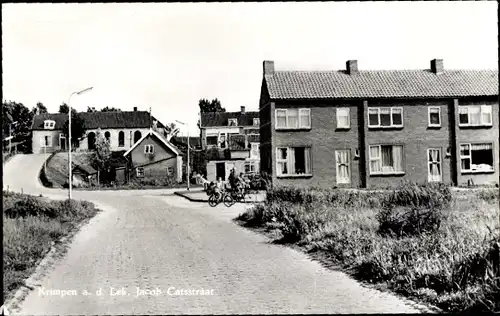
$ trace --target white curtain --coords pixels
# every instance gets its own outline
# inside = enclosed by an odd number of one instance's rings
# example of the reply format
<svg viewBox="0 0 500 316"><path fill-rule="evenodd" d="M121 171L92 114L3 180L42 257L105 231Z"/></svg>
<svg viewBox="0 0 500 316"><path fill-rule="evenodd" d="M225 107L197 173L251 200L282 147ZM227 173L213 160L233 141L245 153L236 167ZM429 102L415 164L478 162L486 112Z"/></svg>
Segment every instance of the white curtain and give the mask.
<svg viewBox="0 0 500 316"><path fill-rule="evenodd" d="M296 109L288 109L287 112L288 119L288 123L287 127L296 128L298 127L298 110Z"/></svg>
<svg viewBox="0 0 500 316"><path fill-rule="evenodd" d="M398 146L393 146L393 152L392 150L393 156L393 161L394 171L398 172L402 172L403 170L403 146L397 145Z"/></svg>
<svg viewBox="0 0 500 316"><path fill-rule="evenodd" d="M492 110L491 106L481 106L481 109L482 123L487 124L491 124L492 122Z"/></svg>
<svg viewBox="0 0 500 316"><path fill-rule="evenodd" d="M337 126L340 127L349 127L349 108L338 108L337 111Z"/></svg>
<svg viewBox="0 0 500 316"><path fill-rule="evenodd" d="M277 127L283 128L286 127L286 110L276 110L276 113Z"/></svg>
<svg viewBox="0 0 500 316"><path fill-rule="evenodd" d="M291 174L295 174L296 170L295 169L295 152L294 148L288 148L287 159L289 169L289 173Z"/></svg>
<svg viewBox="0 0 500 316"><path fill-rule="evenodd" d="M306 174L311 174L311 161L310 152L310 148L305 148L304 153L305 151L305 170Z"/></svg>
<svg viewBox="0 0 500 316"><path fill-rule="evenodd" d="M381 171L380 160L380 147L378 146L371 146L370 149L370 168L371 172L379 172Z"/></svg>
<svg viewBox="0 0 500 316"><path fill-rule="evenodd" d="M429 150L430 173L430 174L435 181L439 180L439 177L441 173L439 164L440 160L439 154L439 150L431 149L433 150Z"/></svg>
<svg viewBox="0 0 500 316"><path fill-rule="evenodd" d="M471 150L492 150L492 144L471 144Z"/></svg>
<svg viewBox="0 0 500 316"><path fill-rule="evenodd" d="M300 109L299 111L300 127L310 127L310 110L308 109Z"/></svg>
<svg viewBox="0 0 500 316"><path fill-rule="evenodd" d="M461 156L466 156L470 155L470 150L468 149L470 149L468 144L464 144L466 145L460 145L460 152Z"/></svg>
<svg viewBox="0 0 500 316"><path fill-rule="evenodd" d="M348 165L349 161L348 156L348 151L344 150L340 150L342 151L336 151L336 155L337 165L338 166L337 170L338 174L337 173L338 180L341 180L341 182L346 182L349 178L349 174Z"/></svg>
<svg viewBox="0 0 500 316"><path fill-rule="evenodd" d="M383 171L387 170L388 172L393 171L394 171L393 150L393 146L381 146L381 151L382 165Z"/></svg>
<svg viewBox="0 0 500 316"><path fill-rule="evenodd" d="M470 124L480 124L481 122L480 107L474 106L470 106L469 109Z"/></svg>

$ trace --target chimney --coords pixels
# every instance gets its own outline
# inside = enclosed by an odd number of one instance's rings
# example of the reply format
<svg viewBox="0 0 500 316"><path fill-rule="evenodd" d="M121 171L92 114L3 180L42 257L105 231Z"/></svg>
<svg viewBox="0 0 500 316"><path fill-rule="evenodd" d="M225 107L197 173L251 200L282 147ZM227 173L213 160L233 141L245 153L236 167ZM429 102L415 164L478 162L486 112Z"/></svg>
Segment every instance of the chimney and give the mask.
<svg viewBox="0 0 500 316"><path fill-rule="evenodd" d="M263 71L264 75L270 75L274 74L275 70L274 69L274 61L264 61L263 64Z"/></svg>
<svg viewBox="0 0 500 316"><path fill-rule="evenodd" d="M244 114L245 112L245 106L241 106L241 113Z"/></svg>
<svg viewBox="0 0 500 316"><path fill-rule="evenodd" d="M136 112L137 111L137 107L133 107L133 111Z"/></svg>
<svg viewBox="0 0 500 316"><path fill-rule="evenodd" d="M431 71L436 74L439 74L443 72L444 71L443 60L441 59L434 59L432 60L431 61Z"/></svg>
<svg viewBox="0 0 500 316"><path fill-rule="evenodd" d="M358 73L358 69L357 60L348 60L346 63L346 68L347 74L352 75Z"/></svg>

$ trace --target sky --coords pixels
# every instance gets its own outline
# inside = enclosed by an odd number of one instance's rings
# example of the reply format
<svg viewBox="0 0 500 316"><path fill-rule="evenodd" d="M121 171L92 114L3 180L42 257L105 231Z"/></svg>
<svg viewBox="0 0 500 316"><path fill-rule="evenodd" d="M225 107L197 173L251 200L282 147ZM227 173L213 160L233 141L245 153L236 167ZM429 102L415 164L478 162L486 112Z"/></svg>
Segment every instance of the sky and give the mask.
<svg viewBox="0 0 500 316"><path fill-rule="evenodd" d="M496 1L478 2L336 2L272 3L199 3L19 4L2 4L3 99L21 102L30 108L41 102L52 112L57 112L60 104L67 102L71 93L92 86L92 91L72 98L71 105L82 112L90 105L98 109L108 106L130 111L136 106L141 110L151 110L153 115L166 125L176 120L189 124L181 128L181 134L197 135L198 100L218 98L227 111L239 111L242 105L248 110L258 110L263 60L274 60L276 70L344 70L346 60L357 59L359 70L388 69L428 69L432 58L443 58L445 68L460 69L498 69L497 5Z"/></svg>

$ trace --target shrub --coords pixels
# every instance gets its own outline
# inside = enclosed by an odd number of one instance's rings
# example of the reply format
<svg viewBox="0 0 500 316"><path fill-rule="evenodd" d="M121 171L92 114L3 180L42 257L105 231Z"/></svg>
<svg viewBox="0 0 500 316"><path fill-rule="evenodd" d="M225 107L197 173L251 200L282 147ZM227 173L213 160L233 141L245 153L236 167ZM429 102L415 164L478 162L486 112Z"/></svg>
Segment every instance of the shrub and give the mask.
<svg viewBox="0 0 500 316"><path fill-rule="evenodd" d="M443 214L440 209L435 208L425 209L416 207L400 206L395 207L389 207L382 210L378 213L376 217L379 223L379 233L383 235L388 235L400 237L418 235L429 232L436 232L440 226L443 218Z"/></svg>
<svg viewBox="0 0 500 316"><path fill-rule="evenodd" d="M405 182L399 187L391 193L387 195L383 203L384 207L399 206L421 207L428 208L442 208L448 206L452 200L452 194L450 188L446 185L442 183L434 183L418 184L409 182Z"/></svg>
<svg viewBox="0 0 500 316"><path fill-rule="evenodd" d="M57 215L57 209L54 205L43 200L32 196L27 196L22 199L16 202L15 202L14 206L4 211L5 215L10 218L14 218L32 216L46 216L50 218L55 218Z"/></svg>
<svg viewBox="0 0 500 316"><path fill-rule="evenodd" d="M492 202L499 199L500 193L500 191L497 189L481 189L483 190L479 190L476 194L478 198L488 202Z"/></svg>

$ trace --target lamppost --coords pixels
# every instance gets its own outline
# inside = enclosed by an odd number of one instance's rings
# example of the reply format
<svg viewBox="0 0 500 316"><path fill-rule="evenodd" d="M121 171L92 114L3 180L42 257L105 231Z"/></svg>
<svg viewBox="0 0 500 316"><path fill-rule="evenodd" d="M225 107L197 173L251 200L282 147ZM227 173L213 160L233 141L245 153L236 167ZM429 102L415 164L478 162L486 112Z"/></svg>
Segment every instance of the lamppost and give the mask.
<svg viewBox="0 0 500 316"><path fill-rule="evenodd" d="M12 134L12 126L15 125L13 126L17 125L18 122L16 121L9 124L9 155L11 152L11 142L13 137Z"/></svg>
<svg viewBox="0 0 500 316"><path fill-rule="evenodd" d="M93 89L93 87L90 87L80 91L74 92L69 96L68 103L69 112L68 113L68 134L69 138L68 145L69 176L68 182L69 186L69 192L68 192L70 202L71 202L72 194L72 162L71 158L72 158L71 152L72 148L72 141L71 120L71 111L72 113L71 104L71 99L73 95L80 95Z"/></svg>
<svg viewBox="0 0 500 316"><path fill-rule="evenodd" d="M190 148L189 124L176 120L174 120L178 123L182 125L185 125L187 129L187 169L186 167L187 173L187 189L189 192L190 188Z"/></svg>

